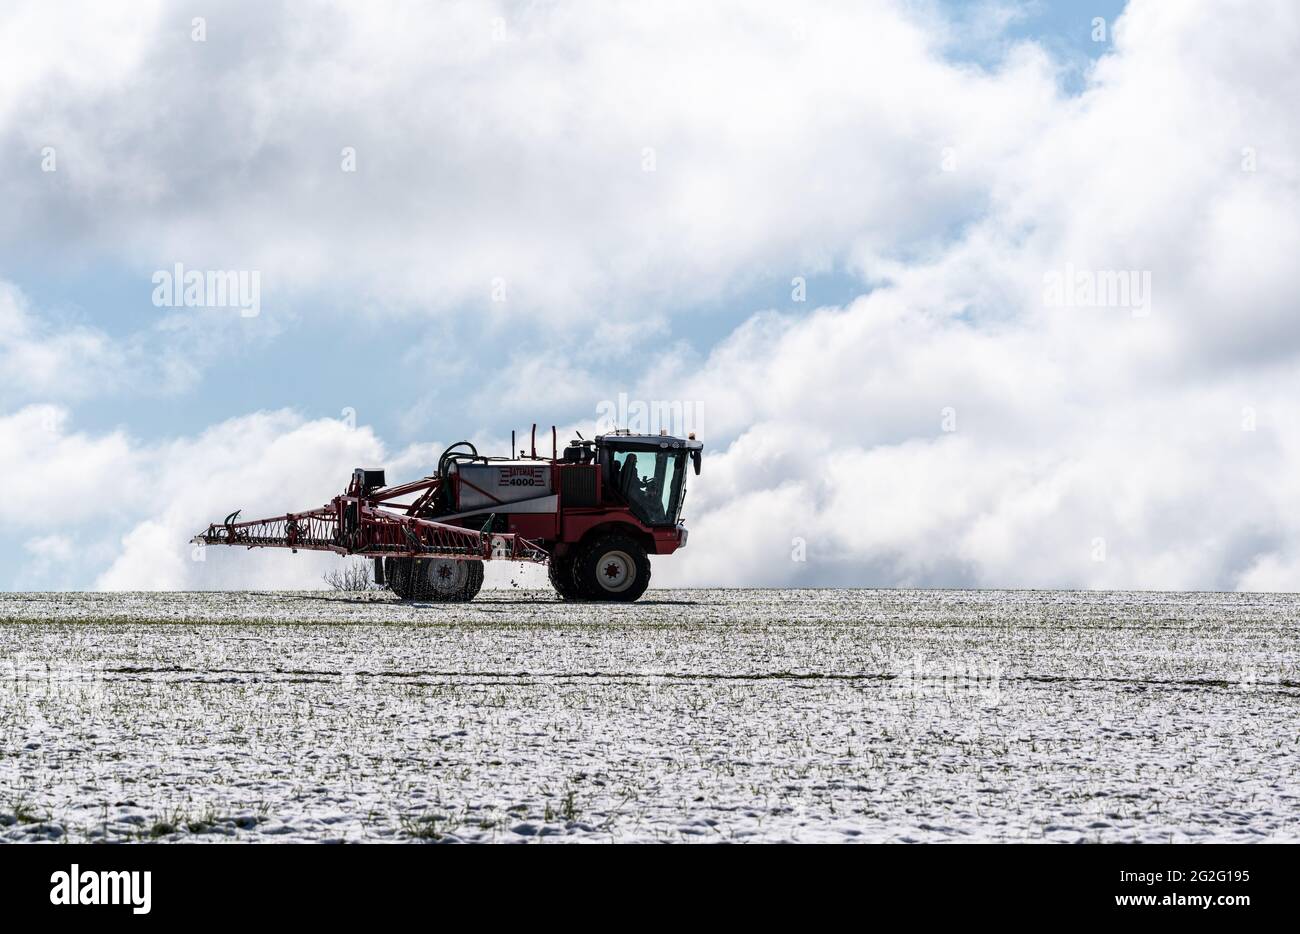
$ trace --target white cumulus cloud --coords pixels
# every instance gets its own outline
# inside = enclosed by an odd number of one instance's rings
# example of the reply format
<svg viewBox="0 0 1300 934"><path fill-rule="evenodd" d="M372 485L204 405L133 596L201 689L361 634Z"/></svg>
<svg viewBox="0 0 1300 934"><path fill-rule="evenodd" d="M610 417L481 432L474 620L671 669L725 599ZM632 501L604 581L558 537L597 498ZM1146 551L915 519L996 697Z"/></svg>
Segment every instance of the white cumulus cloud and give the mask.
<svg viewBox="0 0 1300 934"><path fill-rule="evenodd" d="M435 14L410 4L225 5L208 14L208 42L190 42L190 13L142 6L122 43L93 43L26 4L8 8L39 67L20 69L0 105L3 151L31 153L29 172L0 175L0 246L56 243L144 271L179 260L200 268L259 268L270 290L323 290L386 326L389 313L460 316L501 341L495 360L446 362L465 390L394 403L415 424L434 406L464 411L471 437L489 427L495 408L551 402L574 413L625 391L638 399L703 401L709 455L687 498L692 540L684 555L655 563L658 581L691 584L803 584L1295 589L1300 562L1297 391L1300 220L1299 9L1292 3L1131 2L1078 96L1062 93L1057 62L1035 43L1012 44L992 68L954 63L952 27L936 9L909 4L460 4ZM387 454L374 433L281 412L247 414L172 441L140 442L124 431L79 434L63 408L62 370L130 375L130 348L92 328L53 329L12 294L0 292L0 353L5 356L2 476L33 472L70 491L48 507L59 521L115 527L121 551L95 579L103 587L282 586L317 576L301 556L260 554L194 563L184 542L196 527L238 505L251 515L324 502L355 465ZM760 311L701 356L673 342L686 317L750 284L847 268L863 283L858 300ZM547 323L566 354L511 343L527 317ZM0 516L34 542L51 533L18 504L0 502ZM402 366L424 366L440 347L431 339L408 346ZM36 154L47 144L59 149L59 173L42 180ZM425 452L405 451L396 462L414 475ZM29 550L35 560L59 554L50 540ZM357 172L341 171L344 147L355 148ZM622 370L617 386L596 363L613 360ZM76 50L77 65L48 64Z"/></svg>

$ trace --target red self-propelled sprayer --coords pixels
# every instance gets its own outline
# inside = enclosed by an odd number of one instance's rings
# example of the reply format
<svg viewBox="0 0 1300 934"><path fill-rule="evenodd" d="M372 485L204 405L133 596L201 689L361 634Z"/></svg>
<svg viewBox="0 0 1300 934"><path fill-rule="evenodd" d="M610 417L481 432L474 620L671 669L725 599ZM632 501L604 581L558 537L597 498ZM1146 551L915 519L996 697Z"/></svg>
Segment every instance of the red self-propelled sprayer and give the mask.
<svg viewBox="0 0 1300 934"><path fill-rule="evenodd" d="M616 431L587 440L578 437L559 453L553 427L551 458L536 455L536 425L532 428L531 454L521 451L508 457L485 457L467 440L451 445L440 456L436 472L417 481L388 487L383 468L355 468L347 490L320 508L260 520L238 521L238 510L194 538L201 544L318 550L373 558L375 582L386 585L403 600L470 601L483 584L483 562L491 559L548 563L550 581L562 600L636 601L651 579L648 555L667 555L686 545L687 531L681 520L688 461L698 475L703 448L692 432L687 438Z"/></svg>

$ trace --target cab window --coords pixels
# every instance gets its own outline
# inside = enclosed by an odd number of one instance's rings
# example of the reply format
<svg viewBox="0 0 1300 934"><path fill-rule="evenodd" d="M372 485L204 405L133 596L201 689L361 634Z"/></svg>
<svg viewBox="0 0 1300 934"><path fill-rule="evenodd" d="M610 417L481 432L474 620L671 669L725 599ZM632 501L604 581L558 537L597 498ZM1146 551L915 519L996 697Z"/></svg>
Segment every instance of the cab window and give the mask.
<svg viewBox="0 0 1300 934"><path fill-rule="evenodd" d="M612 478L616 489L641 519L649 525L670 524L675 521L679 488L681 484L683 455L678 452L615 451L612 455Z"/></svg>

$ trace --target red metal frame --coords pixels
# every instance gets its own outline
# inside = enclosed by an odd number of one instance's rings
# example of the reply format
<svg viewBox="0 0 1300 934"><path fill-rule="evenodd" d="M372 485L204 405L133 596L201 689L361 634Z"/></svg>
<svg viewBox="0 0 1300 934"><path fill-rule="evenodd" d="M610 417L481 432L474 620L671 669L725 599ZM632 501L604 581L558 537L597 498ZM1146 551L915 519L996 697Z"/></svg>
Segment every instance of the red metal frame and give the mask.
<svg viewBox="0 0 1300 934"><path fill-rule="evenodd" d="M355 473L347 491L320 508L269 518L236 522L237 512L221 523L214 523L194 539L203 544L330 551L341 555L466 560L502 560L544 562L553 554L562 553L598 529L616 528L641 540L650 554L668 555L681 545L677 528L645 525L620 498L606 489L599 464L560 461L553 428L553 456L531 458L553 471L551 488L557 496L557 511L541 513L511 513L504 505L497 522L474 528L493 512L490 508L477 511L469 518L439 521L435 513L443 480L438 476L371 490L363 486L363 474ZM569 470L595 471L595 505L569 506L564 502L562 472ZM456 471L453 482L469 484ZM493 524L506 526L503 531L490 531ZM406 504L395 501L414 495ZM535 452L535 425L531 445Z"/></svg>
<svg viewBox="0 0 1300 934"><path fill-rule="evenodd" d="M355 477L348 491L321 508L272 518L235 522L233 513L224 523L213 523L194 540L205 544L329 551L344 555L443 558L458 560L483 560L500 559L541 562L549 556L544 548L515 534L480 531L438 522L416 514L426 510L441 482L436 476L418 481L365 493ZM409 505L392 504L393 500L418 492L419 496Z"/></svg>

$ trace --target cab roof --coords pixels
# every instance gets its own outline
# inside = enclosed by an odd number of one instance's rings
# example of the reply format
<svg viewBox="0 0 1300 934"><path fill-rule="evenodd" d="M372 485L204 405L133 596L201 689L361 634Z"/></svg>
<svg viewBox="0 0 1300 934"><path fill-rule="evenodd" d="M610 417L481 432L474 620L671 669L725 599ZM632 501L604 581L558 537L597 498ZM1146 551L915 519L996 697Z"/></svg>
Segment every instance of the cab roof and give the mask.
<svg viewBox="0 0 1300 934"><path fill-rule="evenodd" d="M594 440L598 445L637 450L702 450L702 442L691 438L684 439L669 435L653 434L640 434L628 432L612 432L607 434L596 436Z"/></svg>

